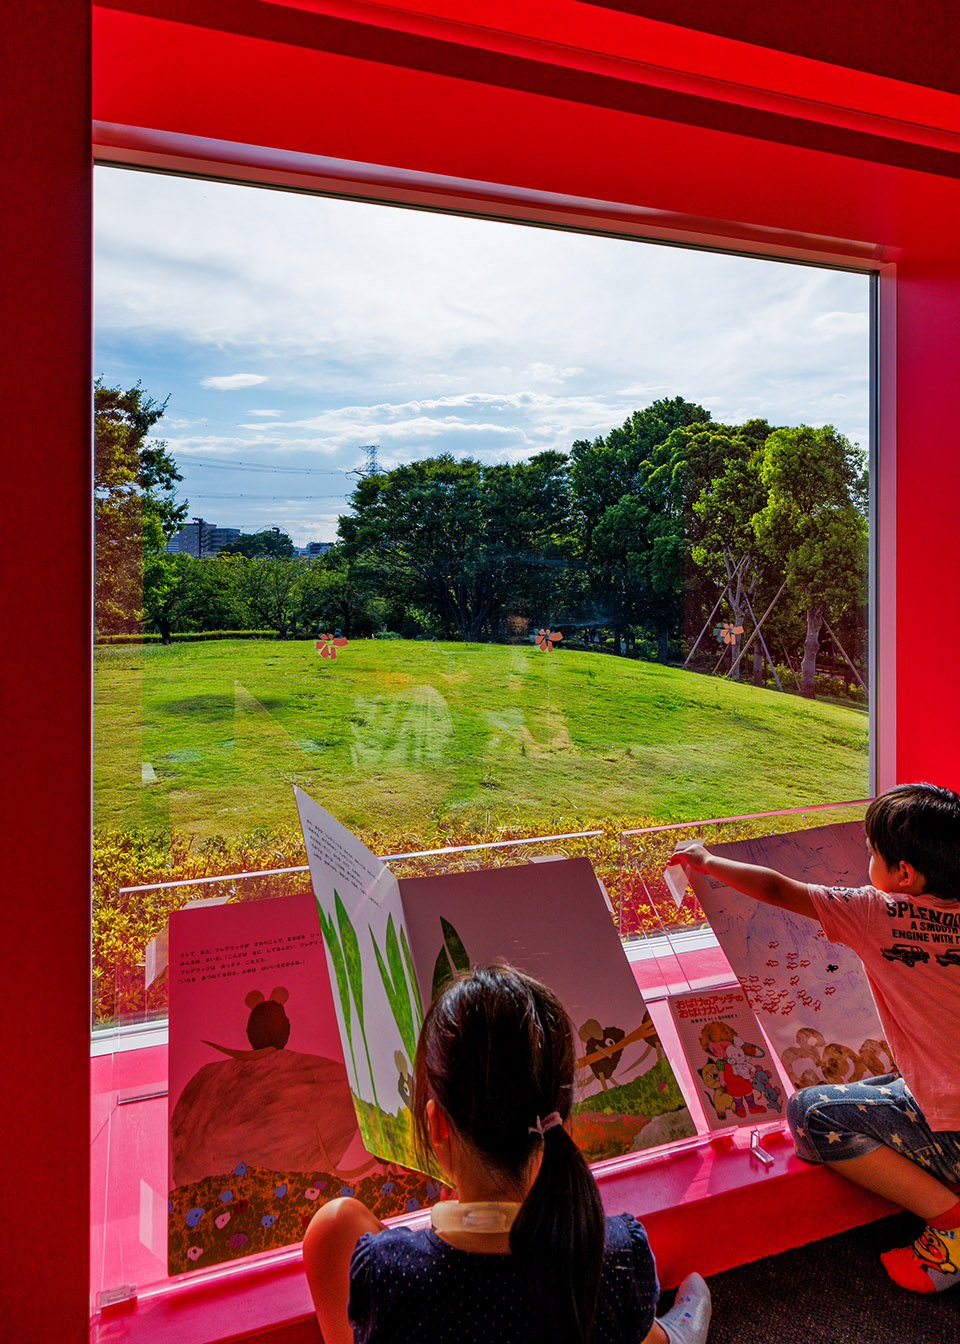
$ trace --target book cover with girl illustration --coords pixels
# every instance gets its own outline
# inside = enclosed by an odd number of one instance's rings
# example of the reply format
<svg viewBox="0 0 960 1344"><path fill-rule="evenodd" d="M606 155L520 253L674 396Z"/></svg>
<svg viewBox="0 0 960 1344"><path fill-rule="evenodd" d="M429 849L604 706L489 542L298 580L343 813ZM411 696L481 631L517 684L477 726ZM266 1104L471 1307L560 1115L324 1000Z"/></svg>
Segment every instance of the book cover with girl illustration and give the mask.
<svg viewBox="0 0 960 1344"><path fill-rule="evenodd" d="M708 1127L712 1130L730 1129L742 1124L760 1124L781 1119L786 1111L783 1084L756 1017L740 987L723 987L672 995L668 1001L680 1042L697 1083Z"/></svg>

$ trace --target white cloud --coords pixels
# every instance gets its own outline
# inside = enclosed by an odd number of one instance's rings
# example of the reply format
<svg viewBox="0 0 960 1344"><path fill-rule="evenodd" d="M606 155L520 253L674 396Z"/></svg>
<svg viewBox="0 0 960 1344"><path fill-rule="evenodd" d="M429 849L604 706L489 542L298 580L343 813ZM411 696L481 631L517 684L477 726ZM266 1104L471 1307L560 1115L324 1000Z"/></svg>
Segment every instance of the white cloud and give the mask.
<svg viewBox="0 0 960 1344"><path fill-rule="evenodd" d="M200 380L201 386L219 390L233 390L251 387L266 382L267 378L261 375L238 373L233 375L215 376L210 376Z"/></svg>
<svg viewBox="0 0 960 1344"><path fill-rule="evenodd" d="M836 337L844 337L852 335L867 336L869 328L867 312L843 312L835 311L820 314L813 318L811 325L815 330L822 332L826 335Z"/></svg>
<svg viewBox="0 0 960 1344"><path fill-rule="evenodd" d="M353 469L361 465L363 445L378 441L384 466L443 451L506 461L602 435L656 398L682 395L729 424L764 416L773 424L833 423L851 438L866 444L868 419L868 282L864 276L473 219L101 168L96 172L96 323L99 365L109 379L135 381L172 398L161 427L180 465L205 454L222 461ZM219 392L266 384L274 407L236 410ZM194 468L186 491L197 505L228 472ZM256 374L203 375L215 369L258 369ZM248 471L243 488L261 478Z"/></svg>

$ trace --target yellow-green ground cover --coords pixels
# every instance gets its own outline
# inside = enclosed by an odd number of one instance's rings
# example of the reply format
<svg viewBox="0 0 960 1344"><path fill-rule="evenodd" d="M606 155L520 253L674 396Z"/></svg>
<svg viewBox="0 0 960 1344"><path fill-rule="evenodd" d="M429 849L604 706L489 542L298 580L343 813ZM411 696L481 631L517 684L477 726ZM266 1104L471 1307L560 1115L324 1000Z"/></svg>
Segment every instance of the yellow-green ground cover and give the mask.
<svg viewBox="0 0 960 1344"><path fill-rule="evenodd" d="M860 798L867 792L867 714L862 708L795 697L653 664L561 649L407 641L351 641L334 660L320 658L312 642L226 641L168 646L101 647L95 651L94 860L94 969L97 1020L164 1006L163 981L143 996L143 945L162 928L170 910L202 892L192 888L120 895L120 888L207 875L293 866L305 862L291 790L298 783L381 854L591 829L603 834L565 849L590 854L613 895L619 888L620 831L634 827ZM302 888L302 877L271 879L271 892ZM253 894L248 883L233 884L237 896Z"/></svg>

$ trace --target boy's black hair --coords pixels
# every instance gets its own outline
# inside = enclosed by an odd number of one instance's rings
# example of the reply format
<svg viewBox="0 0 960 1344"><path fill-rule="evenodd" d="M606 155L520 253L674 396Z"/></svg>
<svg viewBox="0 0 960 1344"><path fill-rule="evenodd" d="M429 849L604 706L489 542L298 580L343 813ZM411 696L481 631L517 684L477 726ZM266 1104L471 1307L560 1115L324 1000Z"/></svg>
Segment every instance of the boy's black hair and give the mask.
<svg viewBox="0 0 960 1344"><path fill-rule="evenodd" d="M869 804L865 819L866 834L871 847L890 868L902 861L909 863L923 876L925 893L960 901L960 796L953 790L928 783L896 785Z"/></svg>

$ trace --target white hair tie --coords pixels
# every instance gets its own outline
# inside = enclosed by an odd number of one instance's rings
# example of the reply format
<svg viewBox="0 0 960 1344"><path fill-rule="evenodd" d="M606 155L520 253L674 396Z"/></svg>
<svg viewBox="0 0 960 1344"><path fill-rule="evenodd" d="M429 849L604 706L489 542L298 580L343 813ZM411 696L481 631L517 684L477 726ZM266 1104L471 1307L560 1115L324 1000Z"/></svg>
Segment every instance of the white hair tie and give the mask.
<svg viewBox="0 0 960 1344"><path fill-rule="evenodd" d="M563 1120L558 1111L554 1111L544 1117L537 1116L534 1124L528 1127L528 1133L535 1133L543 1137L548 1130L563 1124Z"/></svg>

